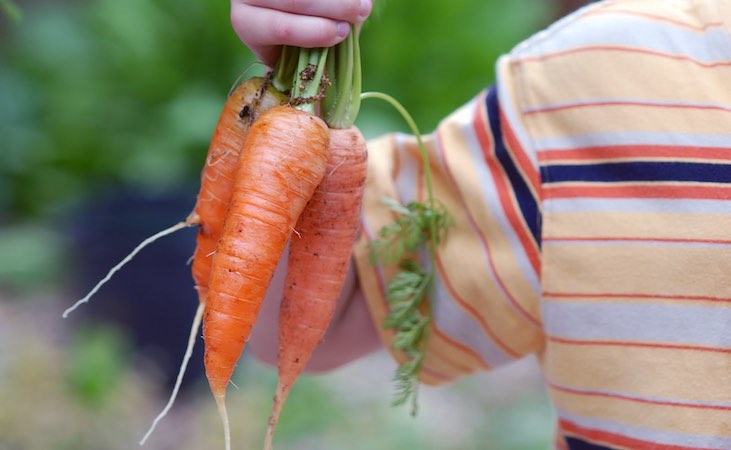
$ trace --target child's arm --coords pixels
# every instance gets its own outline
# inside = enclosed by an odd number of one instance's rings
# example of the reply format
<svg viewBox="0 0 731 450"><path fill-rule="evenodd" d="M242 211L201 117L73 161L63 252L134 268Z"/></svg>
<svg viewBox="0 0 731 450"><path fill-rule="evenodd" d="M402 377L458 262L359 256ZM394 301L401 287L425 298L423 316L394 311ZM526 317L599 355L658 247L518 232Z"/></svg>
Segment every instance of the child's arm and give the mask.
<svg viewBox="0 0 731 450"><path fill-rule="evenodd" d="M371 12L372 0L311 0L305 1L283 0L231 0L231 24L241 40L261 61L270 66L274 65L281 45L291 45L301 47L330 47L341 41L348 35L350 22L358 25L364 21Z"/></svg>

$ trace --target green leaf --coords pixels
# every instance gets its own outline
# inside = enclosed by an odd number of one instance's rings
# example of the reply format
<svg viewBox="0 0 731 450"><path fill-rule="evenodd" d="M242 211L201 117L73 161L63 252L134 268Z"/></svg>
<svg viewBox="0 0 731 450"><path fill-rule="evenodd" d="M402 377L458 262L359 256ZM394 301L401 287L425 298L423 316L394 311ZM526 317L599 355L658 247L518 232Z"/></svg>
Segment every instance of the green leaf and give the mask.
<svg viewBox="0 0 731 450"><path fill-rule="evenodd" d="M18 6L14 4L12 0L0 0L0 9L11 21L15 22L19 22L22 18L22 11Z"/></svg>
<svg viewBox="0 0 731 450"><path fill-rule="evenodd" d="M436 247L446 236L447 229L451 224L450 216L442 206L432 207L438 203L431 200L429 204L413 201L405 205L392 198L384 197L381 202L397 216L393 222L381 228L377 239L370 244L371 262L376 263L391 264L395 262L400 270L388 284L385 298L388 305L389 311L383 323L384 328L395 330L391 348L403 352L407 359L398 367L395 379L397 385L394 404L401 405L412 399L412 414L416 414L418 375L425 356L428 325L431 321L431 306L425 305L427 292L434 276L433 272L425 270L412 256L427 250L434 265Z"/></svg>

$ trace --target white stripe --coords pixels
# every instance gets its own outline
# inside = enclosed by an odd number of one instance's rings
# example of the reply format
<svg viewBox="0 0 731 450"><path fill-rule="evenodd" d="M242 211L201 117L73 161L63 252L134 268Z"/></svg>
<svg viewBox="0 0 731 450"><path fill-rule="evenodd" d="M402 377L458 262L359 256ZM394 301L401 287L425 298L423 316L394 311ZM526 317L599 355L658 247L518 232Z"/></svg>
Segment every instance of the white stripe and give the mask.
<svg viewBox="0 0 731 450"><path fill-rule="evenodd" d="M531 50L541 45L545 41L551 39L565 28L570 27L576 20L581 18L585 13L590 11L595 8L606 6L615 3L614 0L607 0L602 2L597 2L591 3L573 12L554 22L550 26L539 31L527 39L518 44L512 51L511 54L516 57L522 56L524 54L530 54Z"/></svg>
<svg viewBox="0 0 731 450"><path fill-rule="evenodd" d="M731 215L731 204L729 200L683 199L626 199L576 198L547 199L543 203L543 209L545 213L579 212L611 212L674 213L711 214Z"/></svg>
<svg viewBox="0 0 731 450"><path fill-rule="evenodd" d="M619 13L615 14L599 14L585 16L556 28L550 28L547 35L526 45L517 47L513 57L518 59L542 56L588 46L614 46L644 49L683 57L687 57L706 63L729 62L729 55L727 49L728 36L722 27L709 28L702 32L673 24L660 22L652 19Z"/></svg>
<svg viewBox="0 0 731 450"><path fill-rule="evenodd" d="M722 148L729 148L729 134L707 134L660 132L599 132L565 136L542 138L534 140L536 151L555 150L572 150L578 148L601 146L640 145L692 146Z"/></svg>
<svg viewBox="0 0 731 450"><path fill-rule="evenodd" d="M482 327L473 317L461 309L454 300L440 277L435 277L434 284L435 301L433 303L433 316L437 327L450 338L470 348L479 354L485 363L491 367L498 367L514 359L505 353L495 344Z"/></svg>
<svg viewBox="0 0 731 450"><path fill-rule="evenodd" d="M601 340L670 343L689 345L699 345L724 348L731 348L731 310L726 303L718 307L690 305L679 300L677 304L657 304L621 303L615 299L610 302L600 303L594 298L591 303L578 303L575 298L573 302L560 302L545 300L542 306L544 324L547 334L558 338L588 340Z"/></svg>
<svg viewBox="0 0 731 450"><path fill-rule="evenodd" d="M607 419L592 417L579 416L561 408L556 408L557 414L560 419L566 420L581 427L605 432L656 443L663 445L673 445L702 448L725 449L731 448L731 438L719 436L709 436L695 435L671 431L666 431L643 428L629 424L620 423Z"/></svg>

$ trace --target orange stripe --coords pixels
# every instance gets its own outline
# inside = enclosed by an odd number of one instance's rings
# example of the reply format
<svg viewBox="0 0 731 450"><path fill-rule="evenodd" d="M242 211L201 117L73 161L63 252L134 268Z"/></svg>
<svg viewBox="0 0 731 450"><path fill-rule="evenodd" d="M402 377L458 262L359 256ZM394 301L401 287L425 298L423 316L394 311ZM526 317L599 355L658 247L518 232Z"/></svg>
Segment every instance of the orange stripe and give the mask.
<svg viewBox="0 0 731 450"><path fill-rule="evenodd" d="M547 382L547 386L551 389L573 395L589 397L597 397L606 398L653 405L671 407L710 410L731 411L731 405L698 404L676 401L657 400L620 394L619 393L585 390L581 390L555 384L551 382Z"/></svg>
<svg viewBox="0 0 731 450"><path fill-rule="evenodd" d="M701 296L670 295L638 293L572 293L550 292L545 292L541 295L545 298L613 298L646 299L694 301L702 301L731 302L731 298L725 297Z"/></svg>
<svg viewBox="0 0 731 450"><path fill-rule="evenodd" d="M540 106L527 109L522 113L526 116L538 114L582 108L615 106L624 107L628 106L635 107L645 107L669 109L686 109L709 110L714 110L726 112L731 112L731 108L720 105L694 104L678 103L662 103L647 101L625 100L602 100L598 101L577 102L564 104Z"/></svg>
<svg viewBox="0 0 731 450"><path fill-rule="evenodd" d="M430 376L439 380L439 381L431 384L443 384L452 380L454 378L447 375L437 371L425 366L422 366L422 373L426 375Z"/></svg>
<svg viewBox="0 0 731 450"><path fill-rule="evenodd" d="M574 423L564 419L559 419L559 426L562 433L583 438L593 443L607 445L616 448L617 445L623 448L639 450L655 450L659 449L670 450L703 450L700 448L655 443L617 434L580 426Z"/></svg>
<svg viewBox="0 0 731 450"><path fill-rule="evenodd" d="M546 150L538 153L539 163L545 163L563 161L607 160L637 158L646 159L656 158L689 159L712 160L731 161L731 153L728 148L689 146L632 145L622 145L618 146L602 146L579 148L568 150Z"/></svg>
<svg viewBox="0 0 731 450"><path fill-rule="evenodd" d="M731 199L731 186L665 185L658 183L639 185L635 184L625 185L618 185L614 183L600 186L592 185L545 185L543 193L546 199L587 197L600 198L657 198L680 199L720 199L727 200Z"/></svg>
<svg viewBox="0 0 731 450"><path fill-rule="evenodd" d="M716 245L731 245L731 240L709 239L675 238L660 238L638 237L572 237L562 236L560 237L552 237L544 238L542 242L630 242L655 243L701 244Z"/></svg>
<svg viewBox="0 0 731 450"><path fill-rule="evenodd" d="M484 361L480 355L471 348L453 339L447 335L437 327L435 321L432 321L432 330L436 336L443 340L451 346L464 353L468 354L481 364L479 366L485 370L491 370L491 367ZM457 366L453 364L457 367L464 373L470 373L474 371L472 367L468 366Z"/></svg>
<svg viewBox="0 0 731 450"><path fill-rule="evenodd" d="M580 47L539 55L519 57L511 61L511 65L519 65L528 62L537 62L570 55L578 53L593 52L617 52L639 54L655 56L674 60L685 61L704 67L710 68L715 67L724 67L731 66L731 61L719 61L710 63L701 61L684 55L677 55L641 48L626 47L607 45L597 45L593 46L588 46Z"/></svg>

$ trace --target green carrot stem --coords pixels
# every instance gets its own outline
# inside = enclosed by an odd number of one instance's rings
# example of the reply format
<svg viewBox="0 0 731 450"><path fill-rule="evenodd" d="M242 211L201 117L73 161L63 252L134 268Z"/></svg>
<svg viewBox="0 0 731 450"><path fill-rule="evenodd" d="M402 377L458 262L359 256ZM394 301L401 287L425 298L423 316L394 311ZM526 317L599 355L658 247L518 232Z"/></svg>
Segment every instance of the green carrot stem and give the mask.
<svg viewBox="0 0 731 450"><path fill-rule="evenodd" d="M354 123L360 110L362 86L362 81L361 58L359 40L359 33L354 26L351 26L351 35L353 35L353 82L351 90L349 113L348 120L350 124Z"/></svg>
<svg viewBox="0 0 731 450"><path fill-rule="evenodd" d="M283 46L281 53L273 72L272 79L273 86L280 92L289 92L292 86L292 81L295 75L299 54L299 49L291 46Z"/></svg>
<svg viewBox="0 0 731 450"><path fill-rule="evenodd" d="M358 34L355 26L351 24L351 31L347 38L336 46L333 57L335 61L331 66L335 72L330 74L333 85L331 96L325 104L325 113L326 121L331 128L347 128L353 125L360 109L360 95L362 87L362 81L360 55Z"/></svg>
<svg viewBox="0 0 731 450"><path fill-rule="evenodd" d="M329 52L329 48L318 48L310 49L300 48L295 77L292 81L292 87L290 95L290 104L295 108L313 115L316 115L316 105L319 101L321 96L322 86L327 57Z"/></svg>
<svg viewBox="0 0 731 450"><path fill-rule="evenodd" d="M428 154L422 140L422 136L414 120L403 105L390 95L379 92L365 92L360 95L361 99L377 98L386 101L395 108L404 119L414 135L415 135L420 152L424 169L424 178L427 191L427 195L430 207L434 207L436 203L433 192L431 173L429 167ZM431 238L436 239L437 235L433 233Z"/></svg>

